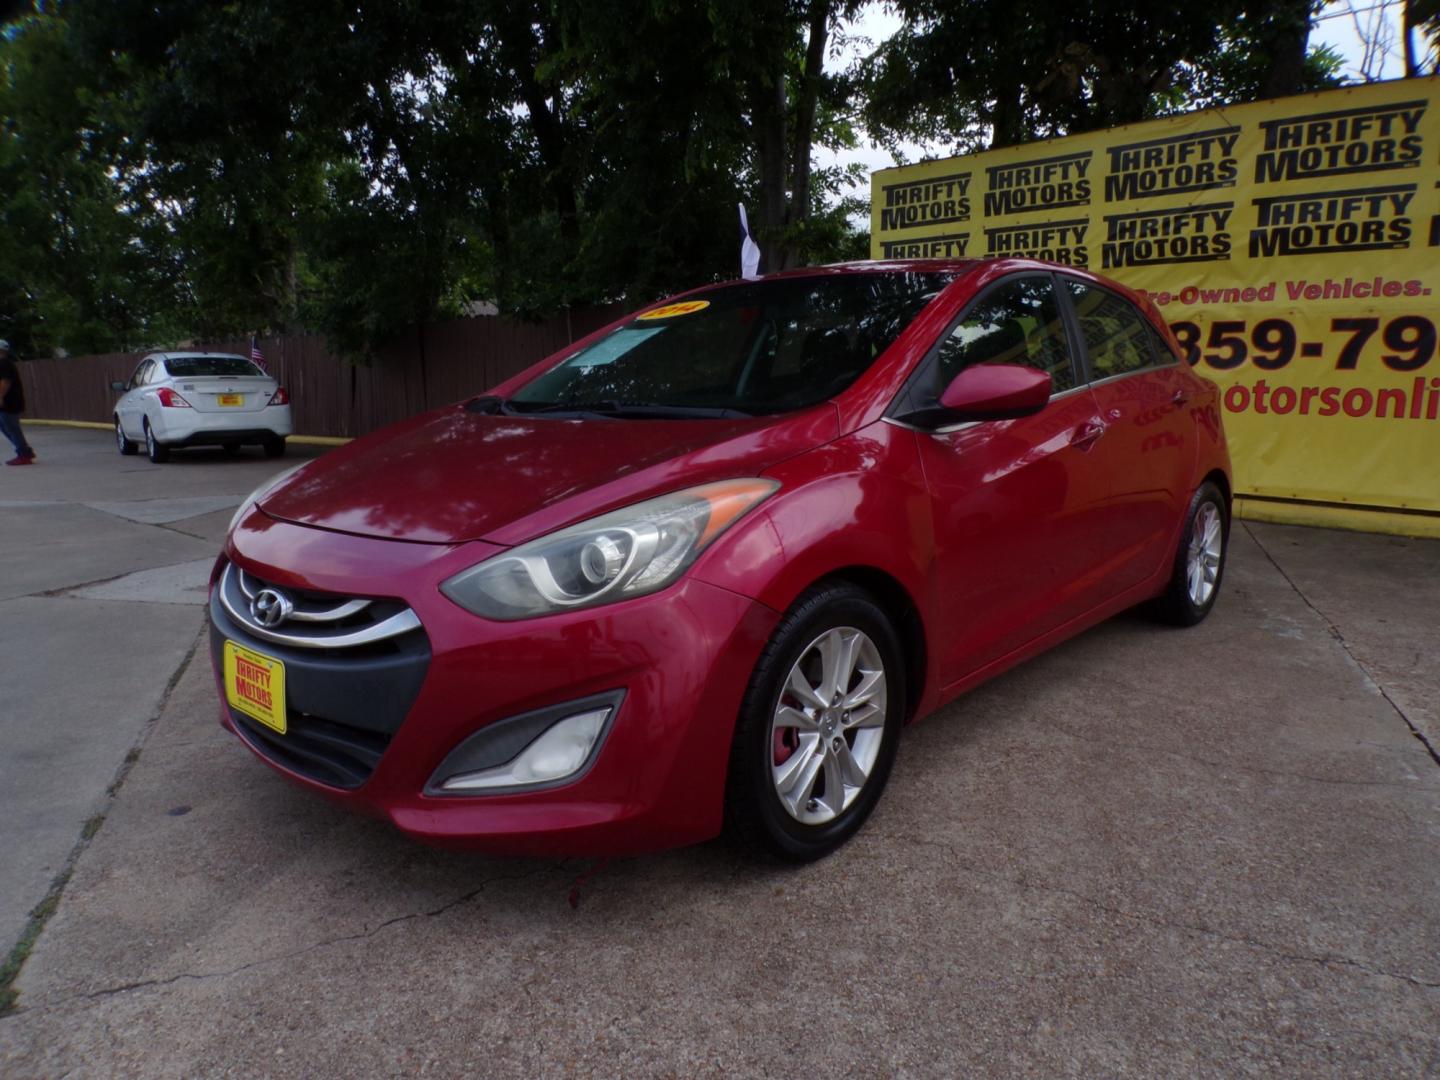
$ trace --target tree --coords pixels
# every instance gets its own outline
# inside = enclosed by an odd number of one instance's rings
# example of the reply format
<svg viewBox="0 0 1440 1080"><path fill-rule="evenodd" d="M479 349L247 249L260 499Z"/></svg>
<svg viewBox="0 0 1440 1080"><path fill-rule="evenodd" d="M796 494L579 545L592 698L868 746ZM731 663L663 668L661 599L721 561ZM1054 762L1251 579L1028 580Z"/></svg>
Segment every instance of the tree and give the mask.
<svg viewBox="0 0 1440 1080"><path fill-rule="evenodd" d="M1440 74L1440 0L1405 0L1403 35L1407 76L1416 77L1425 75L1425 66L1428 61L1431 74ZM1415 44L1417 34L1426 42L1428 56L1422 56Z"/></svg>
<svg viewBox="0 0 1440 1080"><path fill-rule="evenodd" d="M164 242L164 223L149 204L126 201L115 187L117 145L107 125L93 123L99 109L63 27L51 19L30 15L13 25L0 43L0 188L6 194L0 212L0 326L22 353L48 352L57 347L82 351L139 345L168 330L165 318L175 305L174 266Z"/></svg>
<svg viewBox="0 0 1440 1080"><path fill-rule="evenodd" d="M1175 109L1313 89L1325 84L1328 60L1308 61L1309 0L1222 0L1214 4L1170 9L1142 3L1108 3L1043 0L1027 5L1021 18L1012 6L993 0L954 5L938 0L903 0L897 5L906 22L898 33L875 52L867 82L866 124L892 138L950 138L958 150L972 150L1132 123Z"/></svg>

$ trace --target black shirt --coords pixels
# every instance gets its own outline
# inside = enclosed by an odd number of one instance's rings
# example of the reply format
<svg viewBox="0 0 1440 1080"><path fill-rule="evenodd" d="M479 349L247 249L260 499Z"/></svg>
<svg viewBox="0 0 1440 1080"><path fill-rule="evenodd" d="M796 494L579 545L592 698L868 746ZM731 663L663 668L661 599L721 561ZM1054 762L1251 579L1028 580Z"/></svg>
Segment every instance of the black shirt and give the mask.
<svg viewBox="0 0 1440 1080"><path fill-rule="evenodd" d="M0 358L0 380L9 380L9 386L3 398L0 402L0 412L13 413L23 413L25 409L24 393L17 366L10 357Z"/></svg>

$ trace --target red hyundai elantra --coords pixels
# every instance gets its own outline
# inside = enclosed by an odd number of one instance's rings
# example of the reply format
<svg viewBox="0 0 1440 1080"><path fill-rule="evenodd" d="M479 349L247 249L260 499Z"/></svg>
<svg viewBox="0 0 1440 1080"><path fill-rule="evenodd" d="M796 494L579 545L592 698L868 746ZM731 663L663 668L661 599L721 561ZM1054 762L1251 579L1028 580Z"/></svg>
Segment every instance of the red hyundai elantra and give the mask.
<svg viewBox="0 0 1440 1080"><path fill-rule="evenodd" d="M1223 571L1232 482L1214 386L1190 372L1155 310L1124 288L1082 271L1024 260L866 263L799 271L701 289L605 327L482 396L393 425L312 462L257 491L237 513L212 581L211 640L224 724L263 760L301 785L381 815L422 840L512 853L636 853L703 840L728 829L751 845L795 860L819 857L856 832L881 796L904 724L1025 658L1141 601L1171 623L1195 624L1213 607Z"/></svg>

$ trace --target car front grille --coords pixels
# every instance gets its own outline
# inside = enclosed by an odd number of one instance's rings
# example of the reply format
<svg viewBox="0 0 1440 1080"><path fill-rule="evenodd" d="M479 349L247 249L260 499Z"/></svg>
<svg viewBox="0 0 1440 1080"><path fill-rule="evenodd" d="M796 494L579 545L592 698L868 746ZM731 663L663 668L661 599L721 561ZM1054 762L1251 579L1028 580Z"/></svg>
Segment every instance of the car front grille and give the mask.
<svg viewBox="0 0 1440 1080"><path fill-rule="evenodd" d="M310 591L275 587L231 563L227 563L222 573L218 589L219 600L231 618L251 634L267 642L301 648L332 649L352 649L388 641L419 629L420 621L412 610L399 601L338 596ZM263 622L257 612L256 603L264 592L277 595L293 606L282 624L274 625Z"/></svg>
<svg viewBox="0 0 1440 1080"><path fill-rule="evenodd" d="M284 768L330 787L353 789L367 782L420 692L430 660L430 643L416 614L397 599L353 597L275 586L227 561L210 599L211 649L217 672L223 672L224 644L227 640L284 662L286 675L286 732L282 734L227 706L234 730L258 753ZM287 618L266 626L251 606L268 589L283 598Z"/></svg>

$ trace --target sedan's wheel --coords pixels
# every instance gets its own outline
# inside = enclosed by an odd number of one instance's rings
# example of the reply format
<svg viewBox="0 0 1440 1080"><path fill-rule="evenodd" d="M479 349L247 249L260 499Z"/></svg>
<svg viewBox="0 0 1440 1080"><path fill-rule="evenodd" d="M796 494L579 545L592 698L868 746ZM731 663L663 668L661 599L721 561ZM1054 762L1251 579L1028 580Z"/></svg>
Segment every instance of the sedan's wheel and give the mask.
<svg viewBox="0 0 1440 1080"><path fill-rule="evenodd" d="M147 419L143 426L146 450L148 458L152 463L159 464L168 460L170 452L168 448L157 441Z"/></svg>
<svg viewBox="0 0 1440 1080"><path fill-rule="evenodd" d="M846 583L817 586L805 594L784 618L756 667L737 725L727 790L727 822L733 834L746 844L789 859L808 860L828 853L857 831L880 797L894 756L905 700L898 638L886 614L865 591Z"/></svg>
<svg viewBox="0 0 1440 1080"><path fill-rule="evenodd" d="M286 440L282 437L275 437L266 440L262 445L265 457L270 458L278 458L284 456L286 449Z"/></svg>
<svg viewBox="0 0 1440 1080"><path fill-rule="evenodd" d="M138 448L136 444L125 436L120 420L117 415L115 419L115 435L118 452L124 456L136 455Z"/></svg>
<svg viewBox="0 0 1440 1080"><path fill-rule="evenodd" d="M1169 584L1155 604L1155 613L1165 621L1182 626L1194 625L1204 619L1214 605L1221 584L1228 541L1229 522L1225 500L1216 485L1207 482L1197 490L1191 502Z"/></svg>

